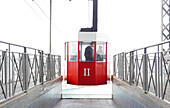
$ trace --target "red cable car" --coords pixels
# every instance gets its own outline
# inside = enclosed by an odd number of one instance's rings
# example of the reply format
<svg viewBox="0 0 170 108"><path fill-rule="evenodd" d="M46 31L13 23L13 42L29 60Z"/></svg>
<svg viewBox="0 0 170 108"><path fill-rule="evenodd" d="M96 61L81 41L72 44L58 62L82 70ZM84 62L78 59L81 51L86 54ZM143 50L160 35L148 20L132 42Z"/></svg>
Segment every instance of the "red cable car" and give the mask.
<svg viewBox="0 0 170 108"><path fill-rule="evenodd" d="M91 28L81 28L78 38L78 42L68 42L66 43L67 59L67 82L68 84L81 85L96 85L107 84L107 80L111 79L110 78L110 51L107 49L110 49L110 45L106 40L106 36L103 35L97 32L97 24L98 0L93 0L93 18L92 22L93 24Z"/></svg>
<svg viewBox="0 0 170 108"><path fill-rule="evenodd" d="M110 59L108 52L108 46L110 47L107 41L100 41L105 39L100 37L102 37L101 34L100 34L96 32L79 32L79 35L78 42L74 42L72 41L66 43L67 51L67 82L68 84L81 85L96 85L107 84L107 78L109 81L110 77L110 63L108 60L108 56Z"/></svg>

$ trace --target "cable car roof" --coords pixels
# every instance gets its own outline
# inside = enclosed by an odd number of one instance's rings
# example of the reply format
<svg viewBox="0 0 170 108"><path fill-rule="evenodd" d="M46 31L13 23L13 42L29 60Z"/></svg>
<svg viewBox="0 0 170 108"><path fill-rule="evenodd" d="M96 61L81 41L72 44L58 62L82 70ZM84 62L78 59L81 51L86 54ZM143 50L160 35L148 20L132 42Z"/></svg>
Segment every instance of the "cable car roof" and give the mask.
<svg viewBox="0 0 170 108"><path fill-rule="evenodd" d="M95 41L108 42L109 40L107 35L103 33L95 32L79 32L78 37L78 41Z"/></svg>

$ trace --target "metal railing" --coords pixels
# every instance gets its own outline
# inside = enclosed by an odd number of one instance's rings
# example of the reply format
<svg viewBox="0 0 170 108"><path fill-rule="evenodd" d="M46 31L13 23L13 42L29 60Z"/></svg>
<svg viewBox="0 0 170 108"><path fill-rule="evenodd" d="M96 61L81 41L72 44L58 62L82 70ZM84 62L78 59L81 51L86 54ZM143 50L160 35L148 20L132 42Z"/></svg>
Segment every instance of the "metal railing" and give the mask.
<svg viewBox="0 0 170 108"><path fill-rule="evenodd" d="M53 79L61 75L61 56L55 55L46 54L41 50L36 49L13 44L0 41L0 45L2 45L0 52L0 101L2 101L17 94L23 92L25 92L29 89L39 84L43 84L45 82Z"/></svg>
<svg viewBox="0 0 170 108"><path fill-rule="evenodd" d="M130 85L134 85L142 89L145 93L149 93L153 94L158 97L162 99L164 99L170 102L170 52L169 48L170 44L170 41L165 41L167 42L164 42L146 47L138 49L128 52L123 52L119 54L113 56L113 72L114 76L119 78L123 80L128 82ZM166 46L168 50L164 51L163 48L165 48Z"/></svg>

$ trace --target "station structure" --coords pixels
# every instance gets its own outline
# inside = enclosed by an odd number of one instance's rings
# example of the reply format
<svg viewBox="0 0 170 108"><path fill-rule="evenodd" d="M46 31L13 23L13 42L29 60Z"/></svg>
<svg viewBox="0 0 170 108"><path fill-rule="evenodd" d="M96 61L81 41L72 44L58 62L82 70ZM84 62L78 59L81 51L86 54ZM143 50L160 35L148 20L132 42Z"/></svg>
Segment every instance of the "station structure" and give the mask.
<svg viewBox="0 0 170 108"><path fill-rule="evenodd" d="M98 0L89 0L89 2L93 2L93 12L92 27L81 28L78 34L78 41L70 41L65 43L66 50L66 61L67 63L66 76L62 75L61 70L61 55L51 55L51 44L49 45L50 53L46 53L42 50L37 49L11 43L0 41L0 45L5 46L0 49L0 107L3 108L81 108L79 107L86 108L170 108L170 60L165 56L170 50L165 48L170 46L170 14L169 10L170 4L170 0L161 0L162 5L161 8L162 21L161 26L161 42L156 44L137 49L127 52L122 52L112 56L114 60L110 60L110 44L107 39L105 34L99 33L97 29L98 21ZM110 66L112 61L113 61L113 76L110 71ZM50 0L50 17L51 17L52 7L52 0ZM50 19L50 39L51 37L51 18ZM146 52L151 50L152 48L153 52ZM16 51L17 47L21 50ZM33 0L34 3L37 0Z"/></svg>

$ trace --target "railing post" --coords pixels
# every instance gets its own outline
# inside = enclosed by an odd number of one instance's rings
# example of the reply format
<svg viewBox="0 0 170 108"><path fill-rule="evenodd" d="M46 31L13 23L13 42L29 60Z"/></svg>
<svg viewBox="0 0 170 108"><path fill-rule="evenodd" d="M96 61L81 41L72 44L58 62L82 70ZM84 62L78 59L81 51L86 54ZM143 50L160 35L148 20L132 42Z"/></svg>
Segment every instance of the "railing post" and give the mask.
<svg viewBox="0 0 170 108"><path fill-rule="evenodd" d="M157 86L158 92L158 96L160 99L160 72L161 68L160 67L160 63L162 63L160 59L160 55L159 46L158 44L158 76L157 74L158 82L158 88Z"/></svg>
<svg viewBox="0 0 170 108"><path fill-rule="evenodd" d="M3 55L5 56L4 61L4 69L5 75L4 73L5 77L5 91L6 97L4 98L7 98L8 94L7 95L8 86L7 88L8 81L7 80L8 76L7 78L8 75L7 70L7 51L2 53L5 53Z"/></svg>
<svg viewBox="0 0 170 108"><path fill-rule="evenodd" d="M9 97L11 97L11 72L10 59L10 44L8 44L8 52L9 50L8 54L9 58L8 56L8 67L9 71L8 69L9 75Z"/></svg>
<svg viewBox="0 0 170 108"><path fill-rule="evenodd" d="M55 58L54 57L56 56L52 55L51 56L51 66L52 72L51 79L54 79L55 77Z"/></svg>
<svg viewBox="0 0 170 108"><path fill-rule="evenodd" d="M160 84L161 82L160 87L161 91L160 89L161 97L163 100L163 61L164 63L163 58L163 53L161 51L160 60L160 73L159 78L160 76Z"/></svg>
<svg viewBox="0 0 170 108"><path fill-rule="evenodd" d="M127 67L127 61L126 52L125 54L125 80L128 80Z"/></svg>
<svg viewBox="0 0 170 108"><path fill-rule="evenodd" d="M134 81L134 51L131 51L130 54L130 61L129 72L130 70L129 75L129 84L132 84Z"/></svg>
<svg viewBox="0 0 170 108"><path fill-rule="evenodd" d="M54 62L53 67L54 65L53 69L54 67L54 78L56 78L57 69L56 66L56 56L54 54L54 60L53 58Z"/></svg>
<svg viewBox="0 0 170 108"><path fill-rule="evenodd" d="M130 80L132 80L131 77L131 69L132 65L131 67L132 63L132 56L131 58L132 55L130 51L129 62L130 62L129 65L129 83L130 85L132 81Z"/></svg>
<svg viewBox="0 0 170 108"><path fill-rule="evenodd" d="M116 56L113 56L113 75L117 76L116 75Z"/></svg>
<svg viewBox="0 0 170 108"><path fill-rule="evenodd" d="M57 74L56 65L56 56L54 54L53 63L54 74L54 78L56 78L56 72Z"/></svg>
<svg viewBox="0 0 170 108"><path fill-rule="evenodd" d="M43 55L43 51L39 52L40 56L39 57L39 73L40 79L40 83L43 84L44 80L44 75L43 68L44 64Z"/></svg>
<svg viewBox="0 0 170 108"><path fill-rule="evenodd" d="M52 55L48 54L47 59L47 81L51 80L51 56Z"/></svg>
<svg viewBox="0 0 170 108"><path fill-rule="evenodd" d="M147 58L148 54L147 56L147 50L148 49L144 48L143 62L143 89L146 94L148 91L148 69Z"/></svg>
<svg viewBox="0 0 170 108"><path fill-rule="evenodd" d="M136 50L135 62L136 68L135 81L137 87L138 85L138 81L137 77L139 68L138 65L138 52Z"/></svg>
<svg viewBox="0 0 170 108"><path fill-rule="evenodd" d="M24 47L24 51L22 65L23 79L23 86L25 93L27 91L28 87L28 58L26 52L27 54L26 47Z"/></svg>
<svg viewBox="0 0 170 108"><path fill-rule="evenodd" d="M157 97L157 58L156 56L155 58L155 87L156 89L155 94ZM156 55L156 54L155 52L155 57Z"/></svg>
<svg viewBox="0 0 170 108"><path fill-rule="evenodd" d="M3 65L1 69L2 73L1 71L2 74L0 75L1 77L1 83L3 83ZM2 57L0 54L0 66L3 62L2 63L3 58L3 51L2 53Z"/></svg>
<svg viewBox="0 0 170 108"><path fill-rule="evenodd" d="M58 56L58 60L59 70L59 74L57 75L61 76L61 56Z"/></svg>
<svg viewBox="0 0 170 108"><path fill-rule="evenodd" d="M123 51L121 58L122 58L121 65L121 71L122 69L121 73L122 75L121 76L124 81L124 64L125 58L124 53Z"/></svg>
<svg viewBox="0 0 170 108"><path fill-rule="evenodd" d="M120 69L121 65L121 54L118 54L118 78L121 78L121 67Z"/></svg>
<svg viewBox="0 0 170 108"><path fill-rule="evenodd" d="M13 51L12 53L12 95L14 95L14 81L15 77L14 70L14 62Z"/></svg>
<svg viewBox="0 0 170 108"><path fill-rule="evenodd" d="M34 83L36 86L38 77L37 70L37 66L38 68L37 63L37 58L36 49L34 55L35 62L34 67L35 65L35 72L34 70L35 74L35 81L34 82L36 83Z"/></svg>
<svg viewBox="0 0 170 108"><path fill-rule="evenodd" d="M119 55L119 78L121 78L121 52Z"/></svg>
<svg viewBox="0 0 170 108"><path fill-rule="evenodd" d="M51 81L53 78L53 55L51 55L50 58L50 69L51 67L50 79Z"/></svg>
<svg viewBox="0 0 170 108"><path fill-rule="evenodd" d="M120 54L118 54L118 61L117 65L118 71L118 79L120 75L120 68L119 70L120 65L119 67L120 63Z"/></svg>

